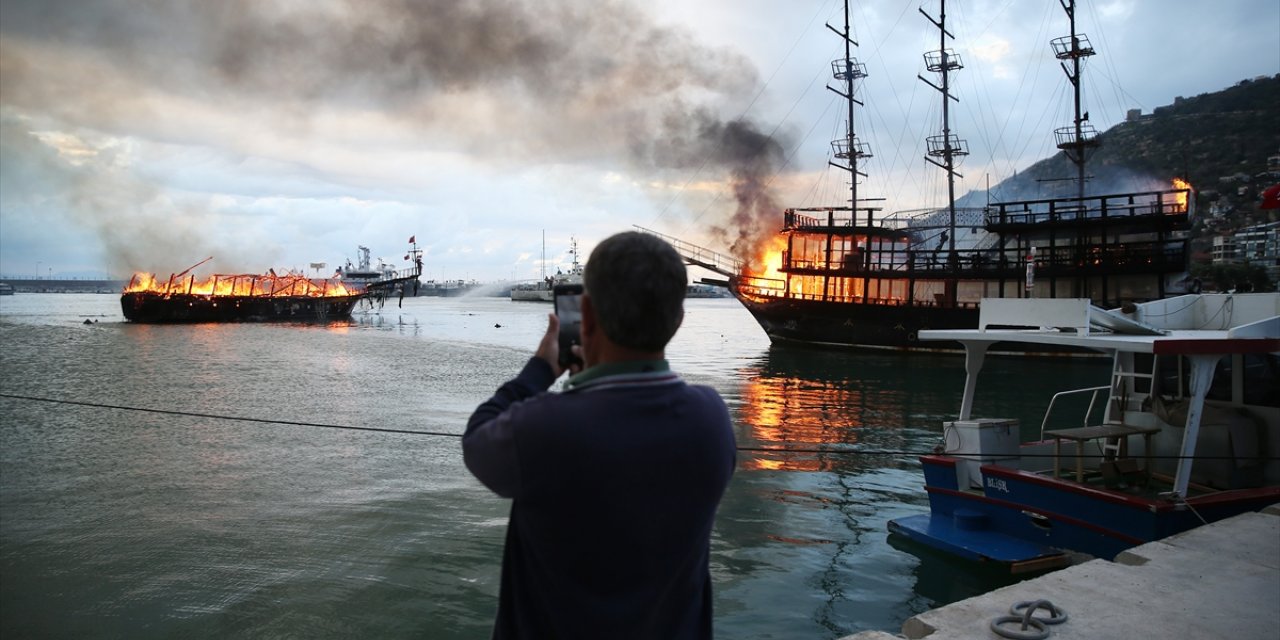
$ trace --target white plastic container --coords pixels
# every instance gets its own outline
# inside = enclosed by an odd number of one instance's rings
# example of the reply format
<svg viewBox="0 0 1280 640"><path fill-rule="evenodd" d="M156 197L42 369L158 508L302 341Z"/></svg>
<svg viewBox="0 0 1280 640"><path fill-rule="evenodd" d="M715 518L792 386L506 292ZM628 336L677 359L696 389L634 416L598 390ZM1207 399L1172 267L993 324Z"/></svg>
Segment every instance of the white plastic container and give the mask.
<svg viewBox="0 0 1280 640"><path fill-rule="evenodd" d="M963 489L967 487L981 488L983 481L979 467L985 464L998 464L1002 461L1018 460L1020 440L1019 423L1016 419L1004 419L984 418L944 423L945 454L961 457L957 466L958 486Z"/></svg>

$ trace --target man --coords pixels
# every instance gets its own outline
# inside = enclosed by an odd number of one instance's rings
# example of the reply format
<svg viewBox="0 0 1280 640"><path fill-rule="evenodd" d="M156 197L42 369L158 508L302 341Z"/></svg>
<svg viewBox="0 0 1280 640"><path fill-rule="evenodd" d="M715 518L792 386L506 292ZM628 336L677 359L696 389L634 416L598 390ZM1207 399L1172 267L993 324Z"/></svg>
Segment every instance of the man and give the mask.
<svg viewBox="0 0 1280 640"><path fill-rule="evenodd" d="M668 367L663 351L682 321L687 278L683 261L671 246L655 236L627 231L604 240L592 253L585 268L580 347L573 347L584 363L580 372L575 364L562 394L546 391L565 370L559 363L558 319L553 315L534 357L471 416L463 440L464 460L473 474L496 494L513 499L504 552L495 638L711 638L712 602L708 557L714 513L735 466L735 440L725 403L712 388L687 385Z"/></svg>

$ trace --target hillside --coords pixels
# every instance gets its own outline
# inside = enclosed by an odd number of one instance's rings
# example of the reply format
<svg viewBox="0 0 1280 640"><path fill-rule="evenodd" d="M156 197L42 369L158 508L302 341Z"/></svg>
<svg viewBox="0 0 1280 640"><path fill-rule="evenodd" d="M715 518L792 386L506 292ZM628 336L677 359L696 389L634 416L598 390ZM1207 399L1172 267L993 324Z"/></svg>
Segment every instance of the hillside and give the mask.
<svg viewBox="0 0 1280 640"><path fill-rule="evenodd" d="M1280 76L1245 81L1224 90L1176 100L1172 105L1156 108L1153 113L1117 125L1099 135L1101 144L1087 164L1088 192L1097 193L1166 188L1174 177L1186 178L1199 192L1201 210L1221 195L1224 207L1248 218L1260 217L1256 209L1257 194L1266 186L1280 181L1280 167L1268 167L1268 158L1280 155ZM1043 182L1076 175L1073 164L1060 152L992 188L992 198L1005 201L1068 195L1074 188L1071 182ZM1242 174L1246 179L1230 178Z"/></svg>

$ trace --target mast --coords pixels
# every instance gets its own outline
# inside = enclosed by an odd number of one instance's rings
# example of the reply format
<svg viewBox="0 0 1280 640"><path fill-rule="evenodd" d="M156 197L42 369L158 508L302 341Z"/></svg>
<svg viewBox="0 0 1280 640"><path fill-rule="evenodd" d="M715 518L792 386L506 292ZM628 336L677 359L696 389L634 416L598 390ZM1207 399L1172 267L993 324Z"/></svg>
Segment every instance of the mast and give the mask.
<svg viewBox="0 0 1280 640"><path fill-rule="evenodd" d="M1081 87L1082 59L1096 54L1086 35L1076 32L1075 0L1059 0L1069 19L1071 36L1054 39L1051 43L1056 58L1060 60L1060 65L1073 87L1074 97L1074 120L1072 126L1055 129L1056 144L1077 167L1077 195L1082 201L1085 194L1085 165L1088 158L1101 142L1097 138L1097 131L1088 122L1088 113L1082 111ZM1070 61L1070 67L1065 61Z"/></svg>
<svg viewBox="0 0 1280 640"><path fill-rule="evenodd" d="M858 168L859 159L872 157L868 145L857 140L855 129L855 105L865 106L854 97L855 81L867 77L865 65L853 57L853 48L859 44L851 39L850 13L848 0L844 1L844 20L843 31L837 29L828 23L826 27L844 39L844 58L832 61L833 77L837 80L843 81L843 90L826 85L829 90L845 98L847 107L846 137L832 141L833 156L848 161L847 166L834 162L829 162L832 166L842 169L850 173L850 205L851 219L856 225L858 198L858 176L867 177ZM867 225L871 224L869 210Z"/></svg>
<svg viewBox="0 0 1280 640"><path fill-rule="evenodd" d="M947 48L947 37L954 38L946 29L945 0L940 0L940 14L936 20L920 7L919 12L939 29L939 50L924 53L926 69L939 75L940 86L919 75L919 79L942 94L942 134L926 138L928 153L925 159L946 172L948 188L949 235L948 256L954 255L956 235L955 177L960 176L955 169L955 158L969 154L967 143L951 133L949 107L951 101L959 101L950 91L950 72L964 68L959 55Z"/></svg>

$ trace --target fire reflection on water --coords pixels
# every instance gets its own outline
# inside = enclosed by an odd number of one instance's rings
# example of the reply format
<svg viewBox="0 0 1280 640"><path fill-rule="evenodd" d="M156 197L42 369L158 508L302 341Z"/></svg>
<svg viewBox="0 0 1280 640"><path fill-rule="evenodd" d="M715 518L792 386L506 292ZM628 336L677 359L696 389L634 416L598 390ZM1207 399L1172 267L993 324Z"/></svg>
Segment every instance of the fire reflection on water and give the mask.
<svg viewBox="0 0 1280 640"><path fill-rule="evenodd" d="M876 357L851 358L848 354L827 354L819 352L774 350L760 366L746 372L741 394L740 420L755 447L780 451L755 451L741 462L744 469L793 471L827 471L859 464L857 456L836 452L859 444L863 448L900 450L906 445L901 427L908 426L907 401L910 391L910 367L885 368ZM785 449L804 449L794 454ZM825 453L813 449L831 449Z"/></svg>
<svg viewBox="0 0 1280 640"><path fill-rule="evenodd" d="M857 428L861 426L859 415L849 415L847 409L863 402L862 391L842 387L832 381L818 381L778 376L757 376L748 381L743 394L745 402L741 419L751 428L752 436L765 447L776 445L780 448L795 443L828 445L856 444L859 440ZM751 468L771 470L811 471L825 468L826 463L821 459L793 454L763 454L749 461Z"/></svg>

